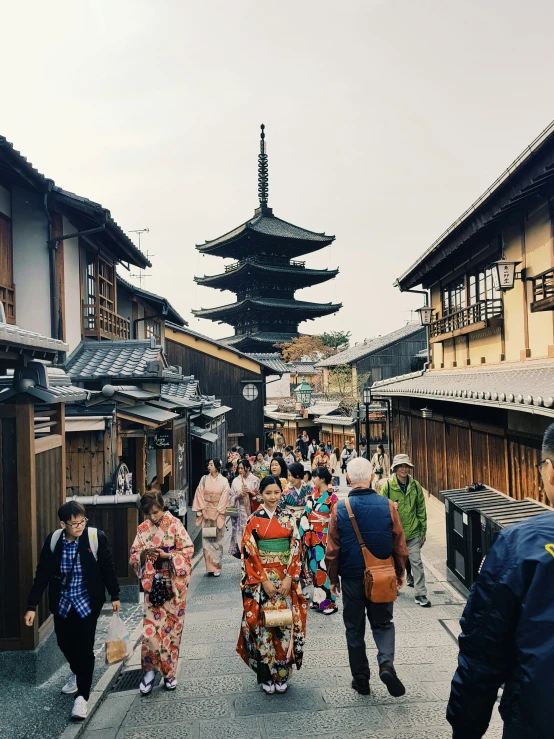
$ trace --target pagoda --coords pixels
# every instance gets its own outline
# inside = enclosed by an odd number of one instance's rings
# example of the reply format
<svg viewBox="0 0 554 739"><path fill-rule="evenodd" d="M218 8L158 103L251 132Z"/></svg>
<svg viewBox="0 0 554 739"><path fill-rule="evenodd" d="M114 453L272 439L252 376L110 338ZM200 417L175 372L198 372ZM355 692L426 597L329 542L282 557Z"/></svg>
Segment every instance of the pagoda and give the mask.
<svg viewBox="0 0 554 739"><path fill-rule="evenodd" d="M299 335L298 323L334 313L342 307L341 303L316 303L296 300L294 296L296 290L330 280L338 274L338 269L307 269L304 261L296 261L296 257L317 251L333 242L334 236L307 230L275 217L268 203L268 160L266 151L264 127L262 123L258 164L258 188L259 204L252 218L223 236L196 247L199 252L236 260L226 266L224 272L213 276L194 277L198 284L236 293L236 302L219 307L192 311L195 316L229 324L234 328L234 335L220 341L245 352L274 352L274 345L286 342Z"/></svg>

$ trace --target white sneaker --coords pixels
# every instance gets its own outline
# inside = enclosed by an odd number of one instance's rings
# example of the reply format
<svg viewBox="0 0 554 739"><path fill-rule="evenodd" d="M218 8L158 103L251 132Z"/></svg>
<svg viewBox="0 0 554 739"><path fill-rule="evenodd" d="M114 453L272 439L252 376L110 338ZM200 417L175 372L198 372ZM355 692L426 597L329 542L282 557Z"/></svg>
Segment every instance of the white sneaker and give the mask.
<svg viewBox="0 0 554 739"><path fill-rule="evenodd" d="M76 721L82 721L86 719L87 715L87 702L82 696L78 696L75 700L71 714L71 720Z"/></svg>
<svg viewBox="0 0 554 739"><path fill-rule="evenodd" d="M61 693L68 695L76 693L78 689L77 686L77 680L76 675L71 674L71 676L65 685L61 688Z"/></svg>

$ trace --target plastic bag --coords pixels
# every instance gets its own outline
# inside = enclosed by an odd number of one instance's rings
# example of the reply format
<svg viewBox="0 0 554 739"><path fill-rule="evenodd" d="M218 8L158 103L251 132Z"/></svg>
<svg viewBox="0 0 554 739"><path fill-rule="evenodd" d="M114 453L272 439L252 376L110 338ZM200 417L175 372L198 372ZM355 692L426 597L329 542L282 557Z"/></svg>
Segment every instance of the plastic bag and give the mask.
<svg viewBox="0 0 554 739"><path fill-rule="evenodd" d="M114 613L111 619L108 630L105 647L106 651L106 663L111 664L126 660L132 653L129 634L124 623L118 615Z"/></svg>

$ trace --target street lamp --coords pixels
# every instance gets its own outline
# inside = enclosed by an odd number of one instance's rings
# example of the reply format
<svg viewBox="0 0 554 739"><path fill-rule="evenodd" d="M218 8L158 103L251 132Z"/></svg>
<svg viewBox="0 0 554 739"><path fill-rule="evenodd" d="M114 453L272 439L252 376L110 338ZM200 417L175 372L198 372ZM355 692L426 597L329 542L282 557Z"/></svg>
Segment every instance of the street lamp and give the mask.
<svg viewBox="0 0 554 739"><path fill-rule="evenodd" d="M428 306L425 306L420 308L416 309L416 311L419 315L421 325L425 326L429 326L432 322L432 316L434 309Z"/></svg>
<svg viewBox="0 0 554 739"><path fill-rule="evenodd" d="M310 407L311 403L311 398L313 391L312 387L302 376L302 381L293 391L297 401L301 404L304 409Z"/></svg>
<svg viewBox="0 0 554 739"><path fill-rule="evenodd" d="M362 399L365 406L365 424L366 446L366 451L368 460L370 456L370 446L369 423L369 407L372 401L372 395L370 386L364 386L362 393Z"/></svg>
<svg viewBox="0 0 554 739"><path fill-rule="evenodd" d="M516 276L521 279L521 275L516 275L516 266L522 263L520 261L508 260L503 257L503 258L495 262L491 265L493 285L496 290L505 291L513 289Z"/></svg>

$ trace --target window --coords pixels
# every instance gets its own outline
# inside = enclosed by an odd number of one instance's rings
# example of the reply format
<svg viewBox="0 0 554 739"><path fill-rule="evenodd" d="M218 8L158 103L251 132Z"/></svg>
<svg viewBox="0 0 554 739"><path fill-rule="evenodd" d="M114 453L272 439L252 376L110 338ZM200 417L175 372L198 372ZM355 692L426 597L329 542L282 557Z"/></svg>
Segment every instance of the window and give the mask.
<svg viewBox="0 0 554 739"><path fill-rule="evenodd" d="M246 400L251 401L255 400L258 396L258 388L253 383L249 383L244 386L243 391L243 395Z"/></svg>
<svg viewBox="0 0 554 739"><path fill-rule="evenodd" d="M468 275L469 297L469 305L474 305L483 300L499 299L501 295L500 291L495 289L493 284L492 271L490 267L481 267Z"/></svg>
<svg viewBox="0 0 554 739"><path fill-rule="evenodd" d="M152 337L156 340L157 344L161 344L161 323L158 319L150 317L146 319L145 324L145 328L146 338Z"/></svg>
<svg viewBox="0 0 554 739"><path fill-rule="evenodd" d="M466 297L463 277L462 277L442 288L442 299L443 315L446 315L462 309L466 307Z"/></svg>

